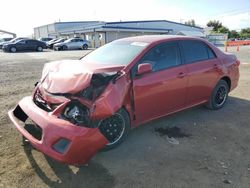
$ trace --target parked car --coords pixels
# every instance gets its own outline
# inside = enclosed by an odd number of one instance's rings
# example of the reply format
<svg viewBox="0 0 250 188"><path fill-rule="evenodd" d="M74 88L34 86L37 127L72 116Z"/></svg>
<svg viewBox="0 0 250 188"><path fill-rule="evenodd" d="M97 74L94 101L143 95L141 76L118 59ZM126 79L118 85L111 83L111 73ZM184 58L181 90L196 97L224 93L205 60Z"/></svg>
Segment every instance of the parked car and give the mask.
<svg viewBox="0 0 250 188"><path fill-rule="evenodd" d="M7 42L13 39L14 38L1 38L0 41L0 43L5 42Z"/></svg>
<svg viewBox="0 0 250 188"><path fill-rule="evenodd" d="M42 37L37 40L41 41L45 43L50 41L54 39L50 37Z"/></svg>
<svg viewBox="0 0 250 188"><path fill-rule="evenodd" d="M84 49L84 50L88 49L91 45L90 41L85 40L80 38L71 38L63 42L55 44L54 46L54 50L67 50L80 49Z"/></svg>
<svg viewBox="0 0 250 188"><path fill-rule="evenodd" d="M29 38L19 37L18 38L14 38L9 41L4 42L0 43L0 49L2 49L3 45L10 43L13 43L22 39L27 39Z"/></svg>
<svg viewBox="0 0 250 188"><path fill-rule="evenodd" d="M60 43L61 43L67 40L68 39L61 38L59 39L52 40L48 42L47 43L47 48L53 49L54 45Z"/></svg>
<svg viewBox="0 0 250 188"><path fill-rule="evenodd" d="M21 39L21 40L3 45L3 51L7 52L11 52L14 53L18 51L39 51L39 52L43 51L46 47L45 43L37 40L31 39Z"/></svg>
<svg viewBox="0 0 250 188"><path fill-rule="evenodd" d="M9 41L13 39L14 38L1 38L0 41L0 49L2 49L2 46Z"/></svg>
<svg viewBox="0 0 250 188"><path fill-rule="evenodd" d="M86 163L97 151L104 148L110 149L119 145L126 137L131 129L144 123L197 105L204 104L210 109L217 110L223 107L227 100L229 92L236 88L239 78L239 61L235 55L225 53L205 40L192 37L159 35L161 36L145 36L126 38L114 41L95 50L79 60L69 60L57 61L45 64L40 81L36 86L32 95L22 99L14 109L9 111L9 117L24 137L36 148L47 155L59 161L69 164L77 165ZM36 123L23 126L28 118Z"/></svg>

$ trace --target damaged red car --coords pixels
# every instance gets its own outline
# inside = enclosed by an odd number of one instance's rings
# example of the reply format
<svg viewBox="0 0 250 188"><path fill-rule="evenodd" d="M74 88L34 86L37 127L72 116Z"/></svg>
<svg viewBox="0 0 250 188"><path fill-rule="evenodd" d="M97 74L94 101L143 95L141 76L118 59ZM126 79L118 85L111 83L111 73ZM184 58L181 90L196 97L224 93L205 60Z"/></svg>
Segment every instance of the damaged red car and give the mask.
<svg viewBox="0 0 250 188"><path fill-rule="evenodd" d="M110 149L120 144L126 138L130 129L149 121L200 104L205 104L208 108L216 110L223 107L228 97L228 93L236 87L239 79L239 67L240 63L234 55L225 53L203 39L189 37L160 35L161 36L144 36L120 39L105 45L88 54L79 60L69 60L57 61L45 64L40 81L36 85L32 95L22 99L14 109L9 111L9 117L23 136L37 149L50 157L67 164L79 165L87 163L96 152L104 148ZM27 120L33 123L26 124Z"/></svg>

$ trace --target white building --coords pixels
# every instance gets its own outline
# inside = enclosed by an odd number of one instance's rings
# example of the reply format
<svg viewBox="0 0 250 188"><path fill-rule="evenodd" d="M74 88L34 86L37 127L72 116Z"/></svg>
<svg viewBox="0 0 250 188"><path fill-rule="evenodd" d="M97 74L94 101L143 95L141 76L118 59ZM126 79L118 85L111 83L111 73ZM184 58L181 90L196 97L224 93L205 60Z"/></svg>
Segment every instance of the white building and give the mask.
<svg viewBox="0 0 250 188"><path fill-rule="evenodd" d="M176 34L181 33L182 35L186 33L194 33L198 36L203 36L203 28L199 27L194 27L180 23L164 20L149 20L145 21L140 21L110 22L94 21L72 22L59 22L34 28L34 34L35 38L44 37L72 37L77 36L82 37L92 42L92 46L97 47L104 44L120 38L142 35L163 34Z"/></svg>

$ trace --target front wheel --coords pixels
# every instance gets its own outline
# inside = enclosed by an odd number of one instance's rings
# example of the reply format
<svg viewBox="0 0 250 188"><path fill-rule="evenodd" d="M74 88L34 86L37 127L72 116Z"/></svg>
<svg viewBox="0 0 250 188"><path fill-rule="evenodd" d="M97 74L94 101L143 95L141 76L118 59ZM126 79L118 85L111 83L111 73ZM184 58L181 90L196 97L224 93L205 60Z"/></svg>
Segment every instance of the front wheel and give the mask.
<svg viewBox="0 0 250 188"><path fill-rule="evenodd" d="M65 45L63 45L62 48L62 50L68 50L68 47Z"/></svg>
<svg viewBox="0 0 250 188"><path fill-rule="evenodd" d="M109 142L104 149L105 150L113 149L114 148L121 144L128 134L130 129L130 119L128 114L126 110L122 109L121 109L113 115L107 118L102 120L98 123L98 127L101 132L106 138Z"/></svg>
<svg viewBox="0 0 250 188"><path fill-rule="evenodd" d="M10 50L10 52L15 53L17 51L16 47L11 47Z"/></svg>
<svg viewBox="0 0 250 188"><path fill-rule="evenodd" d="M206 107L213 110L217 110L223 107L227 100L229 91L229 87L226 81L224 80L220 80L217 84L214 89L206 106L208 106Z"/></svg>
<svg viewBox="0 0 250 188"><path fill-rule="evenodd" d="M38 52L42 52L43 50L44 49L40 46L38 46L37 49Z"/></svg>

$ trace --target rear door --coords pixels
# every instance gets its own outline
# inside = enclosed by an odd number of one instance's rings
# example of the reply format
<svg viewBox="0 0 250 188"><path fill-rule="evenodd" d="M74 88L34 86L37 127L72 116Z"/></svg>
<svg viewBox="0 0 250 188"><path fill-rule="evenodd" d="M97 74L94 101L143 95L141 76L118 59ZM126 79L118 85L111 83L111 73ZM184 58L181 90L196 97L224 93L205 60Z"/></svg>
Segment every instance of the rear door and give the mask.
<svg viewBox="0 0 250 188"><path fill-rule="evenodd" d="M135 107L136 123L141 123L145 121L159 117L176 110L184 107L185 105L186 93L187 79L185 75L187 74L186 66L181 64L181 59L180 55L179 46L177 42L168 42L163 44L158 45L149 50L142 58L132 69L133 85L134 103ZM150 62L153 68L152 72L141 75L136 75L138 65L146 62Z"/></svg>
<svg viewBox="0 0 250 188"><path fill-rule="evenodd" d="M190 106L207 101L209 98L214 87L215 86L221 72L221 62L217 59L216 55L210 47L205 43L201 41L195 40L185 40L181 41L182 53L184 57L184 61L187 66L188 74L187 98L187 105Z"/></svg>
<svg viewBox="0 0 250 188"><path fill-rule="evenodd" d="M34 42L34 40L26 40L26 42L23 46L23 49L27 51L30 51L35 49Z"/></svg>
<svg viewBox="0 0 250 188"><path fill-rule="evenodd" d="M28 40L27 42L27 46L28 50L32 50L32 51L36 50L38 45L37 41L33 40Z"/></svg>

